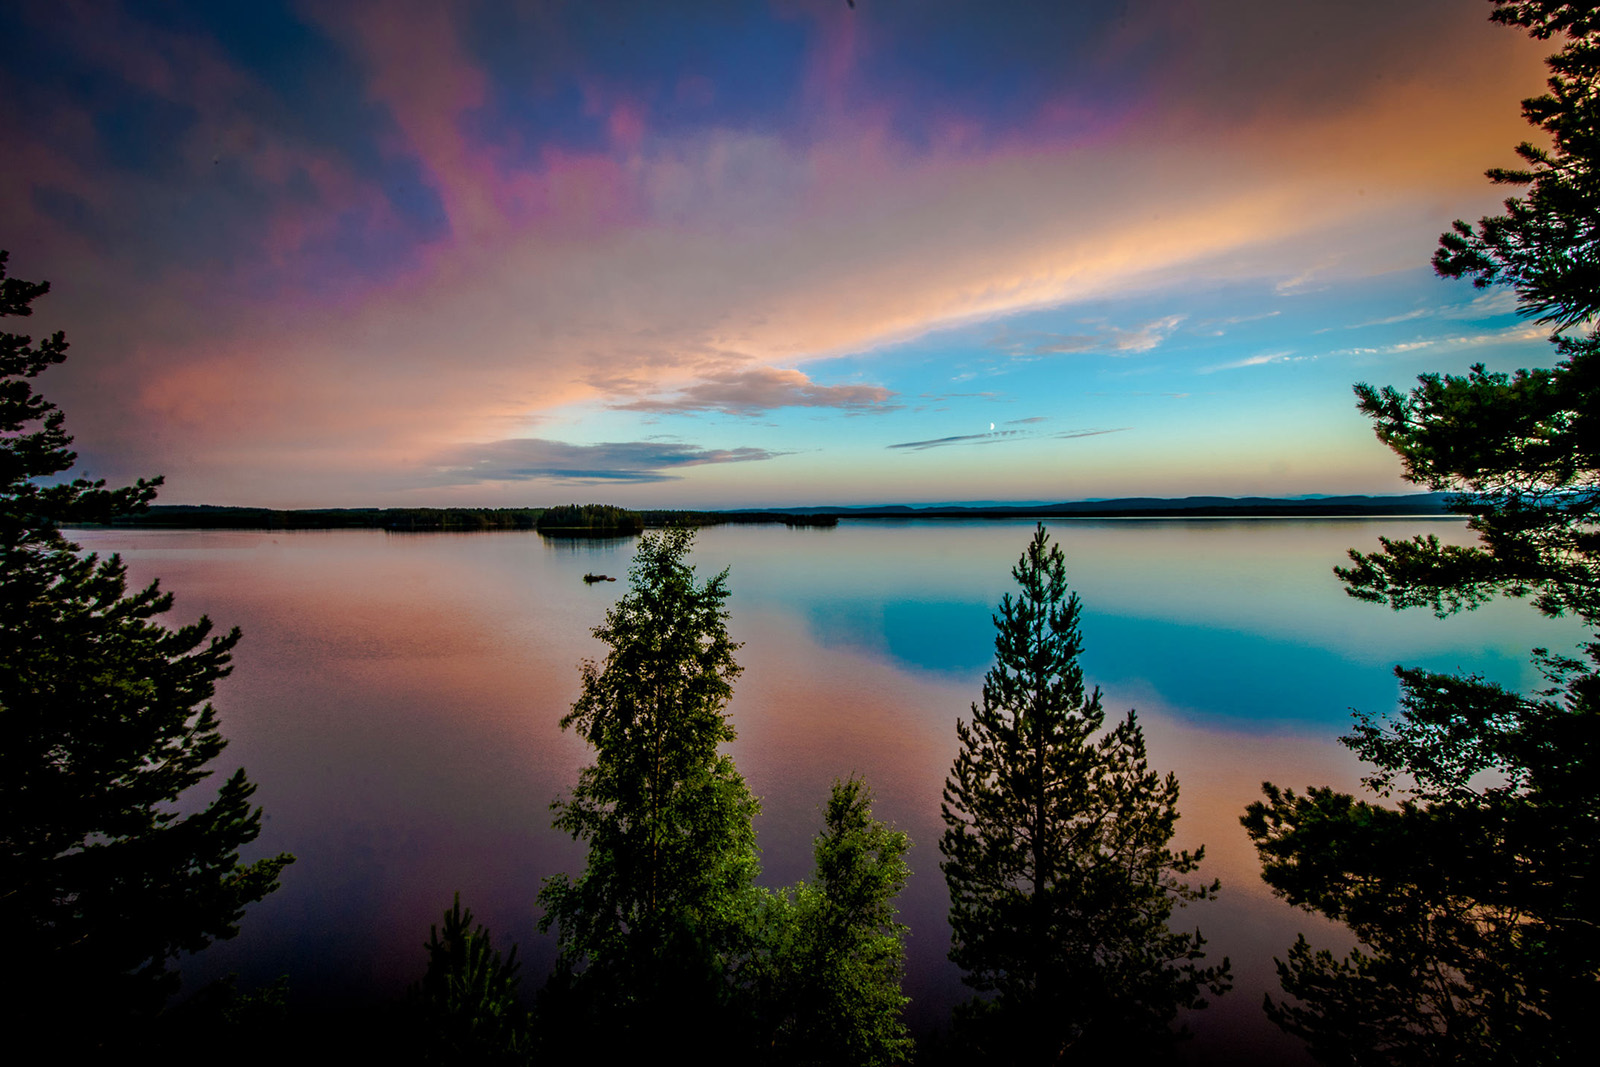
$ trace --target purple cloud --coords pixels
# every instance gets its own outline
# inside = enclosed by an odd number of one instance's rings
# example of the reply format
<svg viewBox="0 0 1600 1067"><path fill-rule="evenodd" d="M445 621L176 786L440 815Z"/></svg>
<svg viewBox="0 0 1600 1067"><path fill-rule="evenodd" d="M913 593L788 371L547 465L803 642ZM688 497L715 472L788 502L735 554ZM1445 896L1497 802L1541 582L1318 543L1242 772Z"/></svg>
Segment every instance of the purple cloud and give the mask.
<svg viewBox="0 0 1600 1067"><path fill-rule="evenodd" d="M709 464L766 460L786 454L758 448L704 449L692 445L657 441L615 442L581 445L536 438L519 438L462 446L436 458L437 485L457 485L487 482L549 480L572 483L634 484L677 480L671 470Z"/></svg>

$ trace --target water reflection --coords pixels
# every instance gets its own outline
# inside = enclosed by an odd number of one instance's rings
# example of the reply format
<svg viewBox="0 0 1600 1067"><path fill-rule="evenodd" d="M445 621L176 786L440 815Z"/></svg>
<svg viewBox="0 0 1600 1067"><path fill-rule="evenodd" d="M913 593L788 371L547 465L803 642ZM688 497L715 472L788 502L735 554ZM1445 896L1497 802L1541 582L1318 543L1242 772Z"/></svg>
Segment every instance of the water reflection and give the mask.
<svg viewBox="0 0 1600 1067"><path fill-rule="evenodd" d="M549 828L548 803L571 784L589 752L557 726L578 690L577 662L603 650L588 634L624 585L582 583L584 572L625 575L634 539L555 541L520 532L396 536L377 531L83 531L85 548L123 553L135 583L157 577L178 596L173 623L205 614L246 634L217 700L229 746L222 769L246 765L268 817L255 854L297 853L281 891L251 910L240 939L215 946L186 969L195 981L234 970L252 982L289 972L296 994L310 998L354 990L395 995L423 969L422 940L455 891L496 934L519 941L530 977L544 973L554 947L536 934L532 899L543 877L581 865L581 850ZM1524 665L1530 646L1571 647L1579 630L1504 602L1444 623L1348 600L1329 571L1348 549L1425 528L1459 542L1466 532L1453 521L1254 521L1078 521L1047 524L1068 553L1069 578L1084 599L1085 672L1105 689L1109 715L1138 707L1156 767L1177 771L1183 784L1179 846L1208 845L1207 871L1225 883L1221 901L1178 916L1202 927L1216 953L1233 956L1238 988L1195 1020L1194 1056L1241 1050L1282 1060L1284 1043L1259 1012L1272 964L1302 928L1320 945L1338 946L1323 924L1271 900L1237 819L1263 780L1357 788L1360 768L1334 741L1352 706L1379 712L1395 702L1394 662L1473 672L1526 689L1537 682ZM992 655L992 614L1032 522L844 523L837 528L719 527L701 532L693 559L703 575L730 567L732 628L745 669L732 704L737 764L765 805L758 824L768 885L797 880L810 872L809 843L832 778L859 771L877 790L876 814L911 833L913 877L903 901L915 1025L937 1025L964 991L945 959L945 898L938 870L939 792L955 750L954 719L967 714Z"/></svg>

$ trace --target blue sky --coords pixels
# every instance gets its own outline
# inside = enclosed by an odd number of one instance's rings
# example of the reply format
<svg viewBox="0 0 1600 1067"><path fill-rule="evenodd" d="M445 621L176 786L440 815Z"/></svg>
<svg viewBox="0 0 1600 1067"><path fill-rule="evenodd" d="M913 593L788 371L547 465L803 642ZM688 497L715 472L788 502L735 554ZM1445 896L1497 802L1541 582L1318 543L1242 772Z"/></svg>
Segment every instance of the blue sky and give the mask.
<svg viewBox="0 0 1600 1067"><path fill-rule="evenodd" d="M1028 4L782 2L693 4L448 3L12 5L0 17L0 240L15 275L54 283L29 329L66 329L74 353L40 384L66 411L85 471L115 480L164 473L164 501L268 505L536 505L588 499L656 507L1403 491L1398 466L1354 409L1352 383L1408 385L1419 373L1548 364L1550 346L1505 293L1435 278L1427 262L1450 221L1494 212L1503 193L1482 178L1529 135L1517 103L1542 88L1544 46L1487 22L1488 4L1465 0L1288 4L1248 0Z"/></svg>

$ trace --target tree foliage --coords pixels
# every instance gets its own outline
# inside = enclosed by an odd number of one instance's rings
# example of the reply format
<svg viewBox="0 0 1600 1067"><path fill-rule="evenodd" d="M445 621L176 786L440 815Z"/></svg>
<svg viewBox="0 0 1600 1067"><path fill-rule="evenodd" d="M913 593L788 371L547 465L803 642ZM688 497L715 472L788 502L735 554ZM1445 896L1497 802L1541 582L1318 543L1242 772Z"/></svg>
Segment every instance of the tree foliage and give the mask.
<svg viewBox="0 0 1600 1067"><path fill-rule="evenodd" d="M1491 168L1485 175L1494 183L1527 189L1526 195L1505 200L1505 215L1482 218L1476 228L1461 219L1442 238L1433 260L1436 270L1445 277L1471 276L1477 288L1504 283L1515 287L1522 310L1541 322L1570 327L1600 314L1600 177L1594 164L1600 157L1600 9L1592 3L1563 0L1494 0L1493 21L1526 29L1541 41L1561 34L1567 43L1549 58L1548 93L1523 101L1523 116L1550 139L1548 149L1525 141L1515 149L1525 165L1519 168Z"/></svg>
<svg viewBox="0 0 1600 1067"><path fill-rule="evenodd" d="M644 527L639 513L611 505L593 504L584 505L570 504L543 509L536 523L537 529L544 533L581 532L621 535L639 533Z"/></svg>
<svg viewBox="0 0 1600 1067"><path fill-rule="evenodd" d="M904 856L910 846L908 836L871 817L871 790L857 778L835 782L826 805L824 827L814 842L815 872L813 881L767 895L758 920L758 940L764 949L755 984L763 1060L779 1064L852 1064L873 1067L905 1062L913 1045L901 1016L908 999L901 991L906 927L896 921L893 901L910 875Z"/></svg>
<svg viewBox="0 0 1600 1067"><path fill-rule="evenodd" d="M518 1001L519 969L515 946L505 958L493 947L491 934L482 925L474 926L471 910L463 910L457 892L451 909L443 914L443 928L432 926L427 944L428 966L423 978L409 992L411 1019L420 1040L415 1052L423 1062L438 1064L519 1064L531 1061L533 1041L530 1014Z"/></svg>
<svg viewBox="0 0 1600 1067"><path fill-rule="evenodd" d="M244 908L275 888L287 854L241 866L238 851L259 833L260 810L249 805L254 787L239 769L197 811L198 787L225 746L211 701L216 682L226 676L239 631L214 636L209 619L171 630L158 621L173 601L155 585L129 593L122 561L85 555L61 531L62 524L103 520L149 502L160 479L110 491L99 481L59 478L75 464L60 410L33 390L32 379L65 358L67 344L59 331L36 345L29 336L0 332L0 761L0 919L23 983L5 1002L7 1011L35 1026L66 1012L73 1025L59 1036L68 1043L125 1040L112 1029L126 1018L153 1014L177 986L174 958L235 934ZM4 276L5 254L0 252L0 316L27 316L49 286Z"/></svg>
<svg viewBox="0 0 1600 1067"><path fill-rule="evenodd" d="M555 803L555 825L589 844L587 868L577 879L560 876L547 880L540 894L544 928L557 925L560 948L558 972L547 997L551 1017L591 1018L612 1041L658 1045L673 1016L733 1015L739 961L745 958L757 863L752 820L760 806L720 746L735 736L724 709L739 671L726 627L726 571L700 584L686 560L693 532L675 529L640 538L628 589L593 634L609 646L604 663L585 662L581 695L561 725L575 729L595 748L595 763L583 769L570 798Z"/></svg>
<svg viewBox="0 0 1600 1067"><path fill-rule="evenodd" d="M1600 746L1599 679L1570 662L1546 660L1556 687L1538 699L1525 698L1482 680L1402 668L1398 671L1404 694L1398 714L1383 724L1364 717L1346 743L1374 768L1364 780L1380 798L1395 797L1399 804L1370 803L1326 788L1300 794L1267 785L1266 800L1251 805L1243 821L1263 860L1263 878L1289 902L1347 924L1362 944L1341 960L1300 940L1277 966L1281 984L1294 1001L1266 1002L1270 1016L1327 1063L1482 1063L1559 1062L1588 1042L1582 1009L1600 993L1600 934L1594 921L1593 887L1600 827L1600 802L1591 775Z"/></svg>
<svg viewBox="0 0 1600 1067"><path fill-rule="evenodd" d="M1490 374L1480 363L1465 376L1424 374L1409 394L1359 383L1355 388L1360 409L1373 419L1378 437L1401 457L1408 481L1460 494L1453 509L1468 516L1481 544L1470 547L1445 546L1432 536L1384 542L1379 553L1350 552L1354 566L1338 570L1353 596L1401 607L1426 604L1442 615L1475 606L1496 595L1529 596L1547 614L1575 613L1593 626L1600 618L1600 355L1591 320L1600 309L1600 94L1600 8L1591 3L1530 0L1494 5L1493 20L1527 29L1538 39L1564 34L1564 47L1547 61L1552 71L1548 93L1524 102L1526 118L1550 137L1552 147L1518 146L1527 168L1487 172L1494 182L1528 188L1527 195L1506 200L1506 215L1483 219L1475 230L1464 221L1442 236L1433 264L1444 277L1472 276L1477 286L1514 285L1523 312L1568 331L1552 340L1561 359L1554 368Z"/></svg>
<svg viewBox="0 0 1600 1067"><path fill-rule="evenodd" d="M1289 1000L1267 1003L1270 1015L1329 1063L1553 1063L1576 1059L1589 1040L1583 1012L1600 991L1600 944L1593 886L1600 831L1600 792L1596 788L1600 643L1588 646L1590 663L1535 652L1552 687L1530 698L1473 678L1398 668L1403 697L1395 714L1380 722L1364 716L1344 742L1375 769L1365 778L1378 803L1321 788L1301 795L1269 785L1243 818L1271 886L1289 902L1346 923L1361 944L1342 960L1300 939L1277 968ZM1550 62L1550 92L1524 103L1524 112L1550 139L1552 147L1519 146L1526 169L1489 171L1490 180L1527 188L1527 195L1506 201L1506 214L1443 235L1433 264L1442 275L1516 287L1522 312L1566 331L1552 339L1560 359L1552 369L1493 374L1478 364L1465 376L1426 374L1409 394L1358 384L1357 400L1412 481L1458 494L1452 504L1480 537L1473 547L1445 546L1434 536L1392 541L1336 570L1353 596L1398 607L1427 606L1442 616L1501 595L1528 596L1542 612L1600 623L1599 461L1600 359L1591 319L1600 307L1600 274L1595 245L1600 209L1596 180L1600 15L1596 4L1529 0L1496 4L1492 19L1565 44Z"/></svg>
<svg viewBox="0 0 1600 1067"><path fill-rule="evenodd" d="M963 1027L979 1050L995 1060L1049 1062L1165 1041L1180 1009L1205 1006L1204 990L1220 995L1229 985L1229 965L1204 966L1200 932L1176 932L1167 926L1174 906L1215 897L1219 884L1188 884L1204 853L1170 850L1177 817L1178 781L1151 770L1134 712L1106 732L1099 689L1087 693L1080 664L1079 601L1067 588L1064 557L1040 525L1012 573L1021 590L1003 598L996 616L996 658L970 722L957 722L961 748L944 789L942 854L951 899L952 957L981 997L966 1008Z"/></svg>
<svg viewBox="0 0 1600 1067"><path fill-rule="evenodd" d="M1482 603L1498 595L1531 596L1535 606L1549 615L1574 614L1592 625L1600 620L1600 528L1596 524L1600 495L1600 353L1593 338L1558 342L1570 358L1551 369L1521 370L1510 376L1475 365L1467 376L1426 374L1408 395L1362 384L1356 388L1360 409L1374 420L1378 437L1401 457L1408 481L1459 493L1451 509L1466 515L1481 541L1473 546L1443 545L1434 534L1406 540L1382 539L1382 552L1365 554L1351 550L1352 567L1336 569L1352 596L1398 607L1428 606L1441 616Z"/></svg>

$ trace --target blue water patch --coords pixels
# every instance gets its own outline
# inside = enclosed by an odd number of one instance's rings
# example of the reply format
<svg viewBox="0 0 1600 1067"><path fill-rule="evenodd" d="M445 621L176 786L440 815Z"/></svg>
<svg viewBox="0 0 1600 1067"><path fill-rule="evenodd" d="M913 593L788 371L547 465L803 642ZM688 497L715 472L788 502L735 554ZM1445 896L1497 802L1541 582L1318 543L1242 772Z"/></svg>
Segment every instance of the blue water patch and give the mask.
<svg viewBox="0 0 1600 1067"><path fill-rule="evenodd" d="M1086 647L1082 662L1091 681L1104 687L1153 690L1173 713L1203 724L1343 733L1351 723L1351 708L1379 715L1394 707L1399 689L1389 667L1358 662L1325 648L1264 634L1136 618L1098 616L1086 621Z"/></svg>
<svg viewBox="0 0 1600 1067"><path fill-rule="evenodd" d="M939 674L980 675L992 661L994 632L989 605L958 601L870 600L817 600L801 606L816 642L828 648L853 648L883 656L902 668Z"/></svg>
<svg viewBox="0 0 1600 1067"><path fill-rule="evenodd" d="M957 674L980 673L988 668L994 656L994 630L991 606L958 602L926 602L896 601L883 606L883 620L886 650L898 663L923 670Z"/></svg>
<svg viewBox="0 0 1600 1067"><path fill-rule="evenodd" d="M1359 661L1332 649L1268 633L1086 612L1081 624L1085 648L1082 659L1087 684L1117 691L1152 692L1162 701L1163 710L1200 724L1276 731L1301 730L1322 734L1346 732L1355 710L1380 717L1395 708L1399 691L1391 662ZM817 641L826 647L856 649L883 657L901 670L973 678L976 699L978 680L994 661L994 606L963 601L862 600L820 600L802 605L805 618ZM1492 680L1516 688L1522 681L1526 662L1489 649L1475 648L1405 657L1405 664L1455 672L1463 662Z"/></svg>

